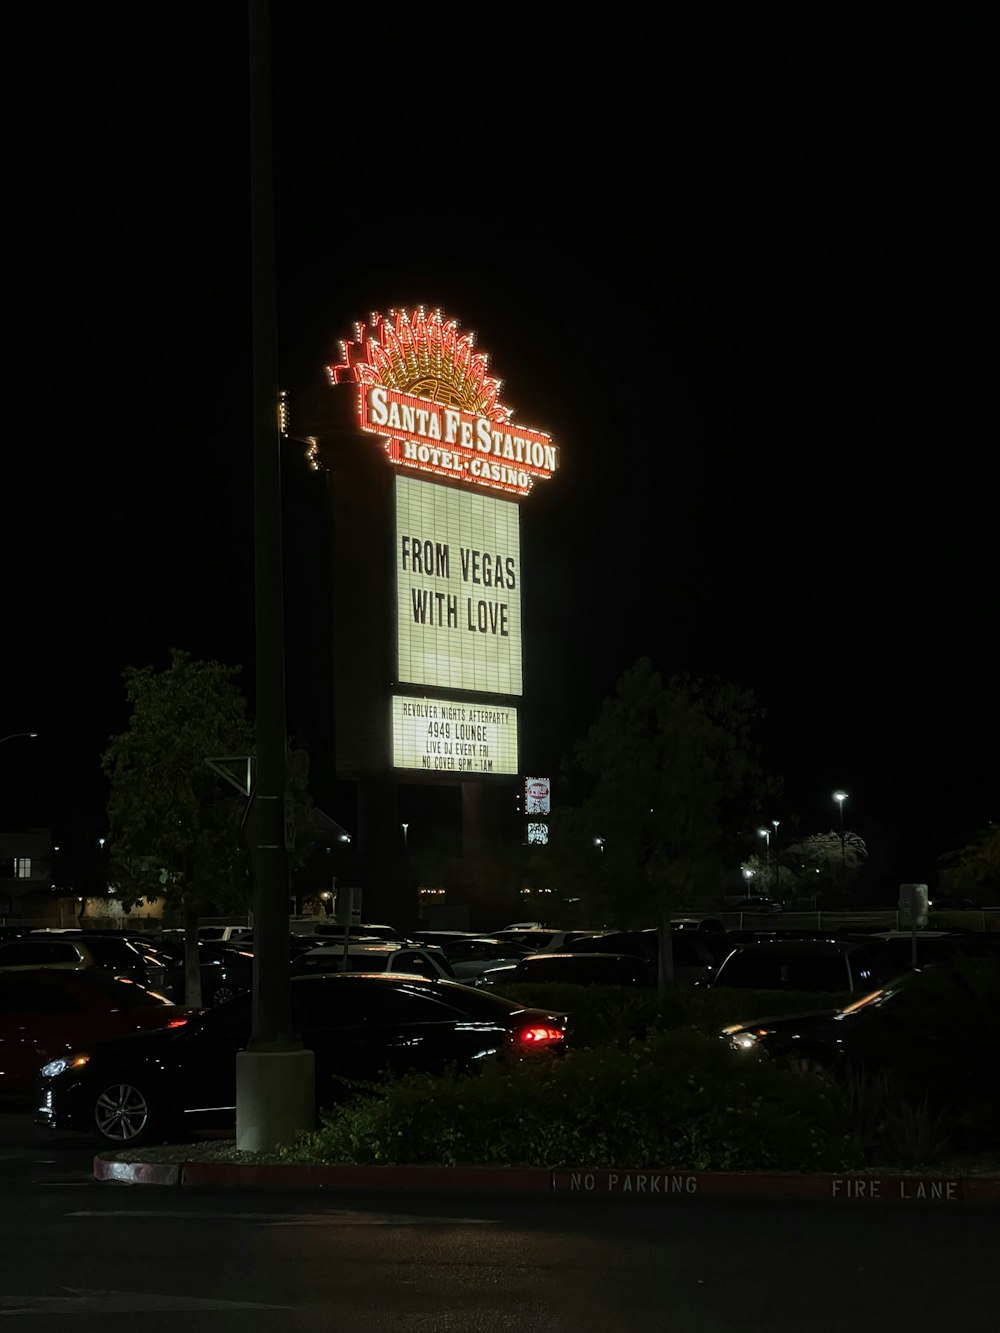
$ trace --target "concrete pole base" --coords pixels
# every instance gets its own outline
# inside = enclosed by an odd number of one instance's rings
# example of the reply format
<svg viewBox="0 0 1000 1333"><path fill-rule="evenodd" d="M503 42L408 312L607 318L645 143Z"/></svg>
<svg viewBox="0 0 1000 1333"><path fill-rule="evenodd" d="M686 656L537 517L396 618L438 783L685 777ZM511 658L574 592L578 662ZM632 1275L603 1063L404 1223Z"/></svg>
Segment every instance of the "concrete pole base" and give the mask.
<svg viewBox="0 0 1000 1333"><path fill-rule="evenodd" d="M305 1048L284 1052L240 1051L236 1057L236 1146L243 1151L272 1152L280 1145L290 1145L300 1131L314 1128L316 1123L315 1070L314 1052Z"/></svg>

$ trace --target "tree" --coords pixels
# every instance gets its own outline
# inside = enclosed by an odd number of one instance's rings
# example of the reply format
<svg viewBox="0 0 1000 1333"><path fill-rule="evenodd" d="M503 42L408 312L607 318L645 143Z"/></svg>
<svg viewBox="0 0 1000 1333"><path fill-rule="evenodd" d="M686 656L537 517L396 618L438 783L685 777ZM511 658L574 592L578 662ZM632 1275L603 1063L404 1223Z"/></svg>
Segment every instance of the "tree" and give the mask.
<svg viewBox="0 0 1000 1333"><path fill-rule="evenodd" d="M594 922L629 929L655 922L660 928L661 984L672 981L669 917L719 883L728 861L739 862L739 832L748 810L775 793L777 783L765 776L758 761L751 731L762 714L749 691L718 680L676 676L665 683L648 658L642 658L619 678L614 695L603 704L596 720L560 771L560 802L550 822L550 842L537 860L548 865L548 880L562 897L581 897Z"/></svg>
<svg viewBox="0 0 1000 1333"><path fill-rule="evenodd" d="M849 902L855 893L859 874L868 859L868 851L863 839L849 831L844 834L843 843L839 832L832 829L829 833L808 835L787 845L783 853L782 864L797 880L799 895L811 897L823 892L827 901L838 899Z"/></svg>
<svg viewBox="0 0 1000 1333"><path fill-rule="evenodd" d="M234 682L241 668L192 660L188 654L173 649L170 666L157 673L152 667L126 668L122 676L131 713L127 732L111 739L101 764L109 782L108 813L110 858L116 895L128 905L162 896L168 905L180 908L186 935L186 1003L201 1003L197 942L197 916L233 910L247 911L250 900L249 863L240 829L248 804L205 763L209 757L252 755L253 729L245 717L246 701Z"/></svg>
<svg viewBox="0 0 1000 1333"><path fill-rule="evenodd" d="M951 895L961 896L986 904L1000 903L1000 824L991 823L973 835L965 846L945 854L939 858L941 891Z"/></svg>

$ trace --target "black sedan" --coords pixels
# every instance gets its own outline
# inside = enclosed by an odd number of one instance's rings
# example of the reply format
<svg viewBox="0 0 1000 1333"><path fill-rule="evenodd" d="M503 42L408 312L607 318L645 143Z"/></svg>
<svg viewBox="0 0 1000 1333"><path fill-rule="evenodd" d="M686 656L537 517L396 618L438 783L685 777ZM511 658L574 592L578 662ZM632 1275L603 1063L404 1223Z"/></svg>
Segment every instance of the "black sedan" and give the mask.
<svg viewBox="0 0 1000 1333"><path fill-rule="evenodd" d="M209 1007L221 1004L252 989L254 956L252 949L235 944L201 941L198 946L201 984L201 1005ZM185 1003L185 952L183 942L159 940L154 946L148 946L146 952L158 958L163 968L163 990L177 1003Z"/></svg>
<svg viewBox="0 0 1000 1333"><path fill-rule="evenodd" d="M971 959L908 973L845 1007L764 1018L723 1028L719 1036L738 1049L790 1063L803 1070L822 1070L841 1077L883 1077L902 1098L927 1097L939 1106L967 1104L985 1097L994 1099L1000 1113L1000 970L995 961Z"/></svg>
<svg viewBox="0 0 1000 1333"><path fill-rule="evenodd" d="M387 1075L416 1071L437 1074L476 1071L488 1060L511 1061L545 1058L565 1052L569 1031L568 1015L535 1009L452 982L396 975L346 973L296 977L291 980L292 1026L306 1048L314 1051L317 1107L330 1107L350 1093L352 1081L375 1082ZM236 1054L246 1048L251 1034L251 997L247 994L197 1016L183 1030L98 1042L44 1064L38 1077L36 1124L91 1134L106 1148L137 1145L200 1129L227 1128L236 1124Z"/></svg>

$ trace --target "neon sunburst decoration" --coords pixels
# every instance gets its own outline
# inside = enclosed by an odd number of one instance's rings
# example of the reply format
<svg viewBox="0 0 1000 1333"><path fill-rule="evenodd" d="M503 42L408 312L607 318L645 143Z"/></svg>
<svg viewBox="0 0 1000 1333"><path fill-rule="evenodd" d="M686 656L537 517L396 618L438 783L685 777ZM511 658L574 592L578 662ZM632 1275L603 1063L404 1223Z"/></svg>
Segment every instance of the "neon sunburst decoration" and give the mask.
<svg viewBox="0 0 1000 1333"><path fill-rule="evenodd" d="M557 466L558 451L547 433L511 423L512 410L498 399L502 381L489 373L489 358L475 349L475 335L459 333L458 322L421 306L412 311L401 309L371 315L368 324L355 324L355 339L341 341L342 360L326 367L330 385L357 385L357 420L359 429L377 436L390 464L445 480L521 496L527 495L537 480L550 477ZM314 442L309 456L315 467L318 447Z"/></svg>
<svg viewBox="0 0 1000 1333"><path fill-rule="evenodd" d="M488 374L489 356L475 350L475 337L472 333L459 334L457 320L444 318L440 310L428 312L420 306L412 314L405 309L391 310L387 317L373 312L367 325L356 323L354 341L341 341L343 362L326 367L331 383L378 384L460 409L495 422L508 422L513 412L497 400L502 381Z"/></svg>

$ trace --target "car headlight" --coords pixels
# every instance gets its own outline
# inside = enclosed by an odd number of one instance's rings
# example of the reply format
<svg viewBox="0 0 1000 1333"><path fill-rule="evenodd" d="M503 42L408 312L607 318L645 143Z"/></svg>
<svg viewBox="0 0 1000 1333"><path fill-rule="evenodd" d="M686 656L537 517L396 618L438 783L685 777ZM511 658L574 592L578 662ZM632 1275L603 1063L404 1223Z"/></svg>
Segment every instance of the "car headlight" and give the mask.
<svg viewBox="0 0 1000 1333"><path fill-rule="evenodd" d="M82 1052L78 1053L72 1053L64 1057L59 1057L42 1066L39 1072L41 1077L49 1078L58 1076L67 1072L81 1068L87 1064L90 1058L89 1054Z"/></svg>
<svg viewBox="0 0 1000 1333"><path fill-rule="evenodd" d="M728 1041L729 1045L738 1050L747 1051L755 1049L763 1038L769 1035L769 1029L761 1028L752 1029L737 1025L733 1025L722 1030L721 1036Z"/></svg>

